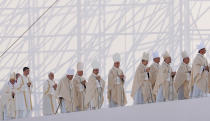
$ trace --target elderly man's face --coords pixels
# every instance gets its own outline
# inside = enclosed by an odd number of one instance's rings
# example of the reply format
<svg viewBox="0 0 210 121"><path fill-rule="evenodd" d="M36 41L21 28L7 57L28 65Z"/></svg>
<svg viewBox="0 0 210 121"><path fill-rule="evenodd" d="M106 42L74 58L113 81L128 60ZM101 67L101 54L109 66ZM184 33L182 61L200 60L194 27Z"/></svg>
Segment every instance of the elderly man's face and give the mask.
<svg viewBox="0 0 210 121"><path fill-rule="evenodd" d="M77 71L77 73L79 76L83 76L83 71Z"/></svg>
<svg viewBox="0 0 210 121"><path fill-rule="evenodd" d="M93 69L93 73L97 75L98 75L99 71L99 69Z"/></svg>
<svg viewBox="0 0 210 121"><path fill-rule="evenodd" d="M172 63L171 62L171 57L168 57L163 60L168 64Z"/></svg>
<svg viewBox="0 0 210 121"><path fill-rule="evenodd" d="M67 77L70 81L71 80L73 79L73 75L67 75Z"/></svg>
<svg viewBox="0 0 210 121"><path fill-rule="evenodd" d="M148 63L148 61L146 60L142 60L142 64L146 66Z"/></svg>
<svg viewBox="0 0 210 121"><path fill-rule="evenodd" d="M206 53L206 49L204 48L200 50L199 53L203 55Z"/></svg>
<svg viewBox="0 0 210 121"><path fill-rule="evenodd" d="M160 57L155 58L153 60L154 62L159 64L160 61Z"/></svg>
<svg viewBox="0 0 210 121"><path fill-rule="evenodd" d="M184 58L183 61L185 64L189 64L190 60L190 58L188 57L186 58Z"/></svg>
<svg viewBox="0 0 210 121"><path fill-rule="evenodd" d="M10 79L10 83L13 85L14 85L16 80L14 79Z"/></svg>
<svg viewBox="0 0 210 121"><path fill-rule="evenodd" d="M117 69L118 68L120 67L120 62L115 62L114 65Z"/></svg>
<svg viewBox="0 0 210 121"><path fill-rule="evenodd" d="M54 74L52 73L49 74L49 79L52 80L54 80Z"/></svg>

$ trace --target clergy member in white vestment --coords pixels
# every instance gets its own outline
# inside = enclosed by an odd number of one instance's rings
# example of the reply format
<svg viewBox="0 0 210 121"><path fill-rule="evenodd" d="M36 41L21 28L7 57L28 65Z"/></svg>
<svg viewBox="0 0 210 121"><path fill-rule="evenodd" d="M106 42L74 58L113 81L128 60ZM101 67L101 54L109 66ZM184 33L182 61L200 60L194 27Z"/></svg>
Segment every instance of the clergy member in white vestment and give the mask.
<svg viewBox="0 0 210 121"><path fill-rule="evenodd" d="M156 51L152 53L153 61L153 62L150 66L149 79L152 85L152 90L154 88L156 80L157 80L157 75L159 70L160 64L159 65L160 61L160 57L158 52Z"/></svg>
<svg viewBox="0 0 210 121"><path fill-rule="evenodd" d="M17 113L16 111L17 118L32 117L32 89L33 85L32 87L32 82L29 76L30 70L28 67L24 67L23 70L23 75L20 76L17 81L18 89L17 87L16 100L16 107Z"/></svg>
<svg viewBox="0 0 210 121"><path fill-rule="evenodd" d="M174 87L177 94L178 100L182 100L190 98L189 97L189 82L191 79L191 67L189 65L190 60L189 56L186 51L183 51L181 55L182 55L182 61L177 71L174 81Z"/></svg>
<svg viewBox="0 0 210 121"><path fill-rule="evenodd" d="M57 86L56 82L54 80L54 73L52 72L51 71L48 75L48 79L45 81L43 89L43 114L46 115L50 115L55 114L57 106L56 99L56 94L55 94Z"/></svg>
<svg viewBox="0 0 210 121"><path fill-rule="evenodd" d="M3 88L3 94L2 98L6 101L3 103L5 103L3 108L4 112L4 120L6 120L15 119L16 117L16 100L15 102L16 95L16 91L17 85L16 80L16 76L15 72L14 72L10 74L10 79Z"/></svg>
<svg viewBox="0 0 210 121"><path fill-rule="evenodd" d="M149 103L153 102L152 89L152 85L149 80L149 72L150 68L148 67L147 67L149 59L149 53L144 52L142 57L141 62L138 67L137 69L134 77L132 89L131 96L134 100L134 104L140 104Z"/></svg>
<svg viewBox="0 0 210 121"><path fill-rule="evenodd" d="M152 90L153 90L157 79L158 71L159 73L160 63L159 65L160 61L160 57L158 52L156 51L152 53L153 61L154 62L150 65L149 80L151 82L152 86ZM153 103L156 99L156 97L154 93L152 93L153 97Z"/></svg>
<svg viewBox="0 0 210 121"><path fill-rule="evenodd" d="M124 87L125 80L125 76L123 72L120 68L120 64L121 58L119 53L117 53L113 55L114 66L113 64L113 66L109 72L108 77L108 87L107 96L109 103L109 107L114 107L125 106L127 104L127 100Z"/></svg>
<svg viewBox="0 0 210 121"><path fill-rule="evenodd" d="M207 96L208 90L208 77L209 69L207 60L205 56L204 56L206 52L206 50L205 46L203 42L202 42L197 46L198 52L198 53L194 59L192 65L192 73L191 80L189 86L191 94L192 92L192 97L195 98L206 96Z"/></svg>
<svg viewBox="0 0 210 121"><path fill-rule="evenodd" d="M83 76L83 72L84 64L82 62L78 62L77 65L77 73L74 78L73 81L73 82L75 89L75 99L77 102L77 111L84 111L88 108L85 107L85 102L86 86L86 80Z"/></svg>
<svg viewBox="0 0 210 121"><path fill-rule="evenodd" d="M61 108L61 113L65 113L74 112L76 107L76 103L78 102L75 101L74 88L73 83L74 69L69 68L67 71L67 72L63 78L62 78L58 84L57 91L57 95L59 98L59 104Z"/></svg>
<svg viewBox="0 0 210 121"><path fill-rule="evenodd" d="M156 97L156 102L161 102L165 101L172 100L175 93L173 90L173 82L172 77L174 77L176 73L177 72L172 72L172 69L170 65L171 61L171 57L167 51L166 50L163 54L164 61L163 62L160 67L157 77L157 82L156 80L155 86L153 92L156 95L157 99Z"/></svg>
<svg viewBox="0 0 210 121"><path fill-rule="evenodd" d="M85 98L85 106L89 108L90 110L99 109L100 109L103 103L104 99L103 92L104 92L105 82L101 77L99 74L100 65L98 61L96 60L95 59L92 63L92 67L93 69L92 73L89 78L87 84L87 86Z"/></svg>
<svg viewBox="0 0 210 121"><path fill-rule="evenodd" d="M0 120L3 120L4 113L3 115L4 111L3 113L3 106L4 108L3 104L4 106L3 100L1 94L0 96Z"/></svg>
<svg viewBox="0 0 210 121"><path fill-rule="evenodd" d="M0 120L3 120L3 104L4 106L1 94L0 97Z"/></svg>

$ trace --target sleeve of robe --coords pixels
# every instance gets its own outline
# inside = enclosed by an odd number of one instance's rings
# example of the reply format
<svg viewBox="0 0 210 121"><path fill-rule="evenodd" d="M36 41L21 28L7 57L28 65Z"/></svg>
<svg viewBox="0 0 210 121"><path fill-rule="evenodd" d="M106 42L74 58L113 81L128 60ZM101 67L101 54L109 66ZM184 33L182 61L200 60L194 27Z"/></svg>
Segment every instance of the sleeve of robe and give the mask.
<svg viewBox="0 0 210 121"><path fill-rule="evenodd" d="M193 64L193 71L192 69L193 76L193 80L197 80L201 79L201 75L200 70L201 66L202 66L200 62L201 62L199 59L198 57L197 60L196 58Z"/></svg>
<svg viewBox="0 0 210 121"><path fill-rule="evenodd" d="M182 65L181 65L178 70L175 77L174 82L174 87L176 92L178 93L178 89L183 85L186 80L187 82L187 78L188 70Z"/></svg>
<svg viewBox="0 0 210 121"><path fill-rule="evenodd" d="M75 78L74 77L73 81L76 93L79 92L80 92L80 82Z"/></svg>
<svg viewBox="0 0 210 121"><path fill-rule="evenodd" d="M197 55L193 62L192 66L191 79L189 86L190 93L192 90L192 86L193 88L194 83L196 83L196 81L201 79L202 73L200 73L200 69L202 65L203 66L201 62L204 60L200 60L202 59L198 56Z"/></svg>
<svg viewBox="0 0 210 121"><path fill-rule="evenodd" d="M111 96L111 90L114 86L114 84L113 80L114 76L112 72L112 70L110 70L108 76L108 84L107 97L110 102Z"/></svg>
<svg viewBox="0 0 210 121"><path fill-rule="evenodd" d="M23 93L21 92L25 91L25 86L22 81L21 77L19 77L17 81L17 91L15 92L19 93Z"/></svg>
<svg viewBox="0 0 210 121"><path fill-rule="evenodd" d="M3 120L3 103L0 95L0 120Z"/></svg>
<svg viewBox="0 0 210 121"><path fill-rule="evenodd" d="M96 81L91 75L88 80L86 89L85 102L86 107L88 107L88 105L93 97L94 95L95 90L96 92Z"/></svg>
<svg viewBox="0 0 210 121"><path fill-rule="evenodd" d="M208 91L210 94L210 70L208 73ZM209 66L210 68L210 63Z"/></svg>
<svg viewBox="0 0 210 121"><path fill-rule="evenodd" d="M163 94L166 99L167 97L167 89L166 89L168 85L166 79L167 81L168 75L168 68L164 65L162 64L160 67L160 69L157 76L157 80L155 84L154 91L153 89L153 94L157 96L158 91L161 85L162 85L163 90Z"/></svg>
<svg viewBox="0 0 210 121"><path fill-rule="evenodd" d="M62 80L60 80L57 87L56 92L56 96L58 97L62 96L60 95L61 87L61 83L62 85L61 81Z"/></svg>
<svg viewBox="0 0 210 121"><path fill-rule="evenodd" d="M14 112L16 111L15 98L12 98L12 93L8 86L5 86L4 90L3 88L3 94L4 92L3 97L3 99L4 97L7 102L6 103L7 110L7 114L10 118L11 117L15 118L16 113Z"/></svg>
<svg viewBox="0 0 210 121"><path fill-rule="evenodd" d="M44 95L51 95L50 88L50 86L48 82L45 82L44 85L43 89Z"/></svg>
<svg viewBox="0 0 210 121"><path fill-rule="evenodd" d="M90 76L88 80L86 91L85 104L87 108L88 106L88 105L93 98L96 98L93 96L97 95L97 94L96 79L92 76ZM103 94L105 83L103 79L101 79L102 85L102 94ZM102 103L103 101L103 96L102 98Z"/></svg>
<svg viewBox="0 0 210 121"><path fill-rule="evenodd" d="M135 73L135 74L132 87L131 97L134 98L136 91L137 93L138 88L143 86L145 77L145 72L144 68L140 65L139 65Z"/></svg>
<svg viewBox="0 0 210 121"><path fill-rule="evenodd" d="M150 75L149 79L152 85L153 88L157 79L158 70L156 66L153 64L152 64L150 68L150 73L149 71Z"/></svg>
<svg viewBox="0 0 210 121"><path fill-rule="evenodd" d="M74 102L77 104L75 104L77 108L80 104L79 102L80 100L79 94L80 92L80 83L76 77L73 79L74 93Z"/></svg>

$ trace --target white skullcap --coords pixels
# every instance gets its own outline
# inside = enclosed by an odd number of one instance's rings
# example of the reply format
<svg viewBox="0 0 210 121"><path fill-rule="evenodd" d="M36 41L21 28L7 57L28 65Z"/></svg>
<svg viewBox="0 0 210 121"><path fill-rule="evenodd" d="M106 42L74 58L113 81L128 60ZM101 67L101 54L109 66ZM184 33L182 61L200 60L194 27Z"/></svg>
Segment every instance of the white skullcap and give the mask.
<svg viewBox="0 0 210 121"><path fill-rule="evenodd" d="M201 41L199 45L197 45L197 49L200 50L205 48L205 46L203 42Z"/></svg>
<svg viewBox="0 0 210 121"><path fill-rule="evenodd" d="M66 75L74 75L74 69L69 68L67 71Z"/></svg>
<svg viewBox="0 0 210 121"><path fill-rule="evenodd" d="M11 73L10 74L10 79L12 79L16 80L16 74L17 73L13 72Z"/></svg>
<svg viewBox="0 0 210 121"><path fill-rule="evenodd" d="M77 65L77 71L83 71L83 68L84 66L82 62L78 62Z"/></svg>
<svg viewBox="0 0 210 121"><path fill-rule="evenodd" d="M120 54L119 53L115 53L113 56L113 61L116 62L120 62L121 60Z"/></svg>
<svg viewBox="0 0 210 121"><path fill-rule="evenodd" d="M100 67L100 65L98 61L96 60L94 60L91 65L92 65L92 68L95 69L99 69Z"/></svg>
<svg viewBox="0 0 210 121"><path fill-rule="evenodd" d="M184 50L181 54L183 59L189 57L188 53L185 51Z"/></svg>
<svg viewBox="0 0 210 121"><path fill-rule="evenodd" d="M160 57L158 52L156 51L152 53L153 59L156 58Z"/></svg>
<svg viewBox="0 0 210 121"><path fill-rule="evenodd" d="M142 56L142 60L144 60L148 61L149 59L149 53L144 52Z"/></svg>
<svg viewBox="0 0 210 121"><path fill-rule="evenodd" d="M169 51L165 51L162 55L164 59L170 57L171 57L169 53L167 52Z"/></svg>

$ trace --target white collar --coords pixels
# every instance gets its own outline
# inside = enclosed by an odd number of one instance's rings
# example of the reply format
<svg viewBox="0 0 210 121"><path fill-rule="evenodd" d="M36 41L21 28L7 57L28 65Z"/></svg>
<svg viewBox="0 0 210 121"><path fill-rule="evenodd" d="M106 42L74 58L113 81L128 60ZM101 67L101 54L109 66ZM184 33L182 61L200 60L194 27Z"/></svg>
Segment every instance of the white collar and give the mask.
<svg viewBox="0 0 210 121"><path fill-rule="evenodd" d="M146 67L142 62L141 65L144 65L142 66Z"/></svg>
<svg viewBox="0 0 210 121"><path fill-rule="evenodd" d="M203 57L205 56L199 53L197 54Z"/></svg>
<svg viewBox="0 0 210 121"><path fill-rule="evenodd" d="M162 62L168 66L171 64L168 64L164 61Z"/></svg>
<svg viewBox="0 0 210 121"><path fill-rule="evenodd" d="M91 74L95 77L96 77L99 76L93 73Z"/></svg>
<svg viewBox="0 0 210 121"><path fill-rule="evenodd" d="M121 69L119 68L115 68L117 67L113 66L113 69L117 71Z"/></svg>
<svg viewBox="0 0 210 121"><path fill-rule="evenodd" d="M154 62L155 65L159 65L159 63Z"/></svg>
<svg viewBox="0 0 210 121"><path fill-rule="evenodd" d="M189 65L183 62L182 63L183 65L187 66Z"/></svg>
<svg viewBox="0 0 210 121"><path fill-rule="evenodd" d="M54 82L54 80L48 79L49 82Z"/></svg>
<svg viewBox="0 0 210 121"><path fill-rule="evenodd" d="M16 81L13 86L9 80L8 85L11 87L15 87L16 85Z"/></svg>
<svg viewBox="0 0 210 121"><path fill-rule="evenodd" d="M30 76L27 76L23 75L24 78L28 78Z"/></svg>
<svg viewBox="0 0 210 121"><path fill-rule="evenodd" d="M83 77L78 75L78 74L74 75L79 78L81 78Z"/></svg>

